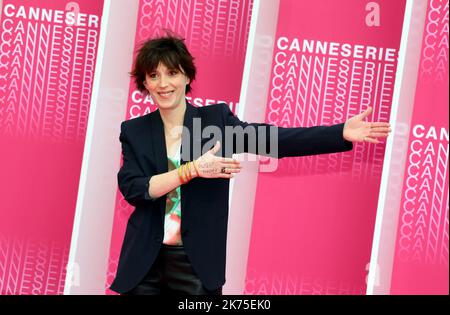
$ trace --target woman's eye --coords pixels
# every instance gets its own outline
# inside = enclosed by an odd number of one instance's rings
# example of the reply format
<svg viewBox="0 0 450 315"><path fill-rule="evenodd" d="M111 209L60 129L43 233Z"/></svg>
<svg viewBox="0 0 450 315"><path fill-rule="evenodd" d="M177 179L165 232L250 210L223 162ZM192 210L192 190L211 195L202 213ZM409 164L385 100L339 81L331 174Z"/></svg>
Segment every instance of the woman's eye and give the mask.
<svg viewBox="0 0 450 315"><path fill-rule="evenodd" d="M149 76L152 80L153 79L157 78L157 74L156 73L153 73L149 74Z"/></svg>
<svg viewBox="0 0 450 315"><path fill-rule="evenodd" d="M169 75L173 76L179 73L177 72L179 71L174 70L172 71L171 72L170 70Z"/></svg>

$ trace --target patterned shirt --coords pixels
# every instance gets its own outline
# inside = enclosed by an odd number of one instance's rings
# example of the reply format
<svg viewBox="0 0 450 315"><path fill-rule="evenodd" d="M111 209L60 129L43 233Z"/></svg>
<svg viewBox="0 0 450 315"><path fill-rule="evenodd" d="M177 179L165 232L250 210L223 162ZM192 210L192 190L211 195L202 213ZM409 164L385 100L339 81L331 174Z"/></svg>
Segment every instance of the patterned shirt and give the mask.
<svg viewBox="0 0 450 315"><path fill-rule="evenodd" d="M169 245L182 245L181 234L181 190L179 185L178 187L167 194L166 203L164 226L164 236L163 243ZM180 165L180 152L178 149L173 157L168 156L168 172L178 168Z"/></svg>

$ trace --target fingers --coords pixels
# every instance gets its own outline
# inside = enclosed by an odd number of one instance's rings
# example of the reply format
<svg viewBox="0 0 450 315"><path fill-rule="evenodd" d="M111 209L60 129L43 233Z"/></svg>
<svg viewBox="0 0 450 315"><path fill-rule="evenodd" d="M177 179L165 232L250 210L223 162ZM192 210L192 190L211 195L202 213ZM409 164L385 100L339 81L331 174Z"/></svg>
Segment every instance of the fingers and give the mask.
<svg viewBox="0 0 450 315"><path fill-rule="evenodd" d="M365 137L365 142L374 143L374 144L378 144L381 142L376 139L374 139L370 137Z"/></svg>
<svg viewBox="0 0 450 315"><path fill-rule="evenodd" d="M230 169L240 169L238 170L242 169L242 167L240 163L241 162L235 162L231 163L220 163L220 166L226 168L227 170Z"/></svg>
<svg viewBox="0 0 450 315"><path fill-rule="evenodd" d="M234 178L234 175L232 174L225 173L221 173L217 175L216 178L224 178L229 179Z"/></svg>
<svg viewBox="0 0 450 315"><path fill-rule="evenodd" d="M372 107L369 106L365 111L360 114L362 119L363 119L370 115L372 112L373 111Z"/></svg>
<svg viewBox="0 0 450 315"><path fill-rule="evenodd" d="M234 174L238 173L242 170L242 166L238 160L231 158L227 158L214 155L218 153L221 147L220 141L217 141L213 148L199 158L198 166L200 169L200 176L208 178L227 178L229 179L234 177L233 173Z"/></svg>
<svg viewBox="0 0 450 315"><path fill-rule="evenodd" d="M242 167L238 161L231 163L222 163L215 161L210 162L199 162L198 165L200 171L199 173L201 177L210 178L233 178L234 176L233 174L239 173L242 169Z"/></svg>
<svg viewBox="0 0 450 315"><path fill-rule="evenodd" d="M220 141L217 141L215 145L211 150L210 148L210 152L214 155L220 150Z"/></svg>
<svg viewBox="0 0 450 315"><path fill-rule="evenodd" d="M386 137L390 134L388 133L383 133L371 132L370 135L372 137L378 138L379 137Z"/></svg>
<svg viewBox="0 0 450 315"><path fill-rule="evenodd" d="M213 171L210 175L209 177L212 178L227 178L229 179L234 177L233 173L238 173L240 170L226 168L225 167L223 172L222 173L222 168L218 168L211 170Z"/></svg>
<svg viewBox="0 0 450 315"><path fill-rule="evenodd" d="M369 135L369 137L376 138L380 138L378 137L385 138L389 135L389 133L392 131L390 127L371 127Z"/></svg>
<svg viewBox="0 0 450 315"><path fill-rule="evenodd" d="M242 167L240 161L230 158L218 158L219 164L220 162L221 167L231 168L233 169L235 168L242 169Z"/></svg>
<svg viewBox="0 0 450 315"><path fill-rule="evenodd" d="M393 130L389 127L373 127L369 130L372 132L390 132Z"/></svg>
<svg viewBox="0 0 450 315"><path fill-rule="evenodd" d="M216 155L214 161L216 161L223 164L228 164L223 166L227 166L229 164L235 165L239 165L240 167L240 162L237 160L232 158L228 158L217 156ZM220 141L217 141L213 148L210 149L209 152L214 155L220 150L221 146Z"/></svg>
<svg viewBox="0 0 450 315"><path fill-rule="evenodd" d="M224 173L239 173L242 169L242 167L224 167Z"/></svg>
<svg viewBox="0 0 450 315"><path fill-rule="evenodd" d="M232 158L216 157L216 161L220 162L221 163L241 163L237 160Z"/></svg>
<svg viewBox="0 0 450 315"><path fill-rule="evenodd" d="M218 168L226 167L227 168L242 168L242 167L239 161L223 162L221 162L212 160L210 161L198 161L198 166L203 169L210 169L215 167Z"/></svg>
<svg viewBox="0 0 450 315"><path fill-rule="evenodd" d="M370 123L370 125L371 128L384 127L390 128L391 127L390 123L386 122L374 122Z"/></svg>

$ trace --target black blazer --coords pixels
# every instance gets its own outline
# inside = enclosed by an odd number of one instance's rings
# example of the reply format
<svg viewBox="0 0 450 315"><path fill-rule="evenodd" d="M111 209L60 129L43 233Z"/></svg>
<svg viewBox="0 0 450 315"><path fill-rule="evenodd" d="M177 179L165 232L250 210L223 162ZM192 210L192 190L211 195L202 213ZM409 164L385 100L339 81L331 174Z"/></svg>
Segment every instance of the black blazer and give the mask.
<svg viewBox="0 0 450 315"><path fill-rule="evenodd" d="M158 110L144 116L122 122L120 140L122 144L123 164L118 174L119 188L124 197L135 209L128 222L120 256L116 277L111 286L111 290L121 293L131 290L144 278L158 255L162 242L164 233L165 196L152 200L148 193L148 184L151 177L168 171L168 166L163 123ZM228 213L229 179L216 179L196 178L181 187L181 202L182 220L181 231L182 241L193 268L207 289L214 290L225 284L226 245ZM278 135L278 153L262 154L275 156L279 158L339 152L351 150L352 144L343 138L343 124L329 126L319 126L307 128L274 128ZM198 158L202 152L183 149L188 144L211 144L204 148L203 153L215 144L210 138L203 139L193 131L193 118L201 118L201 130L208 126L217 126L224 136L225 126L259 127L268 130L272 125L255 123L251 124L240 121L230 110L226 103L196 108L188 103L184 118L184 124L190 133L182 132L181 163ZM221 140L221 150L217 155L223 156L229 149L234 153L248 152L258 154L258 149L248 144L248 139L244 133L237 133L234 138L232 150L223 137ZM244 147L236 144L241 136L244 141Z"/></svg>

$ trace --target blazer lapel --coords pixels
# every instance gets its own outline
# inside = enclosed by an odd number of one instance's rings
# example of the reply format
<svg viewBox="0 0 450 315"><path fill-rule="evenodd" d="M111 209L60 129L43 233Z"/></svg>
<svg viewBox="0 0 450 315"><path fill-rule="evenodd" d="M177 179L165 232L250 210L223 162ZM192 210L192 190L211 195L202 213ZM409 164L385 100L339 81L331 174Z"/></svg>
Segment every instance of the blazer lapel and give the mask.
<svg viewBox="0 0 450 315"><path fill-rule="evenodd" d="M163 122L161 118L159 110L157 110L152 117L151 126L151 133L153 153L153 160L155 163L158 174L164 173L168 171L168 166L167 153L165 139L164 127Z"/></svg>
<svg viewBox="0 0 450 315"><path fill-rule="evenodd" d="M198 112L197 108L186 102L186 111L184 116L184 120L183 124L186 129L183 130L182 137L182 143L180 151L180 163L182 164L188 161L193 161L193 139L195 138L195 134L193 134L193 122L194 118L198 117ZM189 192L190 185L181 185L181 200L182 222L188 222L189 220L190 213L188 204L186 203L187 197L190 193ZM186 224L182 225L182 233Z"/></svg>
<svg viewBox="0 0 450 315"><path fill-rule="evenodd" d="M187 133L185 132L182 133L182 141L180 153L180 160L181 164L185 163L185 162L193 160L193 143L195 135L193 128L193 120L198 116L198 112L197 108L190 104L191 103L186 102L186 109L184 117L184 121L183 124L186 129ZM199 131L194 130L197 132Z"/></svg>

